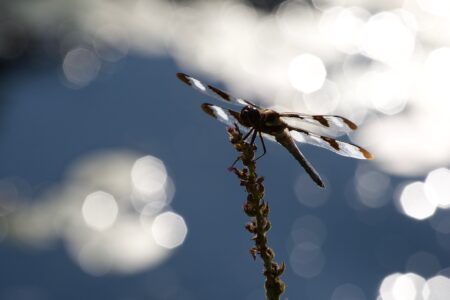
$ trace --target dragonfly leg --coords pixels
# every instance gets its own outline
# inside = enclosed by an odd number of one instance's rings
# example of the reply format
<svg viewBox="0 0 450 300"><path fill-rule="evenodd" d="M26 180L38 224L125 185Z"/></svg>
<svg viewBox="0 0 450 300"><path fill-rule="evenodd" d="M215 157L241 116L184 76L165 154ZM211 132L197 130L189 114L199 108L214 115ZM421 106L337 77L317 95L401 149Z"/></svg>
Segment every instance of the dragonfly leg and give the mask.
<svg viewBox="0 0 450 300"><path fill-rule="evenodd" d="M234 125L235 129L239 134L240 136L241 134L241 132L237 123L235 121Z"/></svg>
<svg viewBox="0 0 450 300"><path fill-rule="evenodd" d="M255 141L258 134L259 132L259 136L261 140L263 148L263 154L259 156L256 160L265 155L266 151L265 145L263 140L262 137L261 132L257 131L255 128L251 128L250 130L243 138L244 142L250 135L252 135L251 140L249 144L254 146L255 145ZM231 166L227 169L231 170L233 169L236 163L240 160L241 160L241 156L238 156Z"/></svg>
<svg viewBox="0 0 450 300"><path fill-rule="evenodd" d="M256 130L254 130L251 140L250 145L254 145L255 144L255 140L258 133L258 131Z"/></svg>
<svg viewBox="0 0 450 300"><path fill-rule="evenodd" d="M264 140L262 137L261 131L260 133L259 131L259 136L263 149L263 154L262 154L255 159L255 161L262 157L266 154L266 149L265 145Z"/></svg>
<svg viewBox="0 0 450 300"><path fill-rule="evenodd" d="M230 170L230 171L234 169L234 167L239 160L241 160L241 156L238 156L231 166L227 169Z"/></svg>
<svg viewBox="0 0 450 300"><path fill-rule="evenodd" d="M250 130L243 138L244 141L252 134L255 129L253 128L250 129Z"/></svg>

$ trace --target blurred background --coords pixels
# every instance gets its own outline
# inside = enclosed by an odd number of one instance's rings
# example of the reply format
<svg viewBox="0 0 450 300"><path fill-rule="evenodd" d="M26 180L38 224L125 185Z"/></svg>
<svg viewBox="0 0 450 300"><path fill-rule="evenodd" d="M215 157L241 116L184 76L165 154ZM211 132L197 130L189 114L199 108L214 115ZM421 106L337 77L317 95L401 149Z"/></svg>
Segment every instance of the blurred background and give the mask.
<svg viewBox="0 0 450 300"><path fill-rule="evenodd" d="M273 226L268 237L278 260L288 264L283 278L288 286L283 299L382 300L437 300L450 298L450 117L450 2L446 0L294 0L200 1L128 0L45 0L37 1L17 0L0 3L0 300L95 299L141 300L148 299L264 299L261 261L253 261L248 251L253 244L244 226L248 219L241 208L246 197L236 177L226 170L236 157L222 125L205 115L200 108L201 102L216 102L186 87L174 76L180 70L259 104L282 111L344 115L361 126L353 136L340 138L363 145L375 155L373 162L352 160L305 144L301 150L326 180L327 189L319 190L283 147L270 143L267 156L258 161L259 174L264 176Z"/></svg>

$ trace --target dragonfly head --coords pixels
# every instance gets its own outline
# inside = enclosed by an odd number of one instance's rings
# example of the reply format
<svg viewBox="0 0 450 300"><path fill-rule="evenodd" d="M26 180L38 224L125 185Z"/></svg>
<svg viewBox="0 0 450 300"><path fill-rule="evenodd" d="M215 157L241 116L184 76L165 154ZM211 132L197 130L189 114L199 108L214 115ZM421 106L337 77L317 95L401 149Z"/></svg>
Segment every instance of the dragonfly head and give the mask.
<svg viewBox="0 0 450 300"><path fill-rule="evenodd" d="M249 105L244 107L241 111L241 118L243 122L246 126L253 127L260 122L261 118L261 115L258 109Z"/></svg>

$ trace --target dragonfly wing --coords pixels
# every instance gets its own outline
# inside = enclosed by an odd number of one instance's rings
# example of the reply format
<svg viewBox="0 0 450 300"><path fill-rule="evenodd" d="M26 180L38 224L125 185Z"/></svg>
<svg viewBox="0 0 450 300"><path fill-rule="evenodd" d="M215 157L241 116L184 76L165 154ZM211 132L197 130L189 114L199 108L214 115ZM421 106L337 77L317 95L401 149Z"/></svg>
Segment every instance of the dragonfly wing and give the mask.
<svg viewBox="0 0 450 300"><path fill-rule="evenodd" d="M239 130L244 134L246 133L251 129L241 123L240 118L240 113L229 109L225 109L221 107L207 103L203 103L202 106L203 111L214 118L223 123L227 126L234 127L237 123ZM272 135L261 132L262 136L267 140L273 142L277 142L276 138Z"/></svg>
<svg viewBox="0 0 450 300"><path fill-rule="evenodd" d="M232 110L222 108L218 106L207 103L203 103L201 107L202 107L203 111L212 117L225 124L226 126L233 127L236 125L238 126L240 131L244 133L248 132L249 128L248 127L243 125L240 120L240 113Z"/></svg>
<svg viewBox="0 0 450 300"><path fill-rule="evenodd" d="M283 121L296 128L292 121L299 120L304 122L310 124L325 128L330 130L336 133L348 133L352 131L357 129L357 125L345 118L340 116L330 115L311 115L295 113L281 113L280 115Z"/></svg>
<svg viewBox="0 0 450 300"><path fill-rule="evenodd" d="M309 162L305 158L296 145L293 140L287 129L282 133L275 136L276 141L282 145L289 151L305 170L314 182L319 186L323 188L324 187L324 183L317 172Z"/></svg>
<svg viewBox="0 0 450 300"><path fill-rule="evenodd" d="M237 104L243 106L250 105L259 108L258 106L247 100L239 98L234 97L228 93L211 85L203 83L199 80L188 75L183 73L177 73L177 77L183 82L193 88L201 92L202 93L217 99L230 103Z"/></svg>
<svg viewBox="0 0 450 300"><path fill-rule="evenodd" d="M305 130L293 128L290 128L292 138L296 141L301 143L305 143L324 148L332 151L340 155L354 158L359 159L366 159L370 160L373 159L373 155L362 147L349 143L344 142L325 136L314 134Z"/></svg>

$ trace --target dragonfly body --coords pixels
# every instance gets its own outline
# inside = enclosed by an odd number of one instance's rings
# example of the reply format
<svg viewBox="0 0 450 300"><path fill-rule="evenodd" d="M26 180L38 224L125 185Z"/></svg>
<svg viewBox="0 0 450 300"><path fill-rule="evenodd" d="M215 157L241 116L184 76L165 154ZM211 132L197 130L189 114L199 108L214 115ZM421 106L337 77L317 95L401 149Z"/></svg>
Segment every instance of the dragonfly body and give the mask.
<svg viewBox="0 0 450 300"><path fill-rule="evenodd" d="M213 86L205 84L194 78L182 73L178 73L177 76L181 81L205 94L230 103L243 106L240 112L207 103L202 104L202 108L206 113L229 126L237 126L247 133L244 138L251 138L250 144L253 144L257 136L259 136L264 150L263 156L266 152L263 136L268 139L279 143L287 149L305 170L316 184L321 187L325 186L318 173L306 159L298 148L295 142L302 143L306 143L325 148L341 155L361 159L372 159L373 157L368 151L361 147L348 143L343 142L327 136L315 134L296 126L291 125L288 121L292 119L296 119L306 123L327 128L339 132L348 132L356 129L357 127L354 123L345 118L339 116L323 115L309 115L297 113L280 113L274 110L260 107L250 101L240 98L236 98L225 92Z"/></svg>
<svg viewBox="0 0 450 300"><path fill-rule="evenodd" d="M268 109L261 109L253 107L248 105L241 110L240 115L241 124L250 128L253 128L257 131L272 135L276 135L281 133L287 128L287 124L280 119L280 115L276 112L272 110Z"/></svg>

